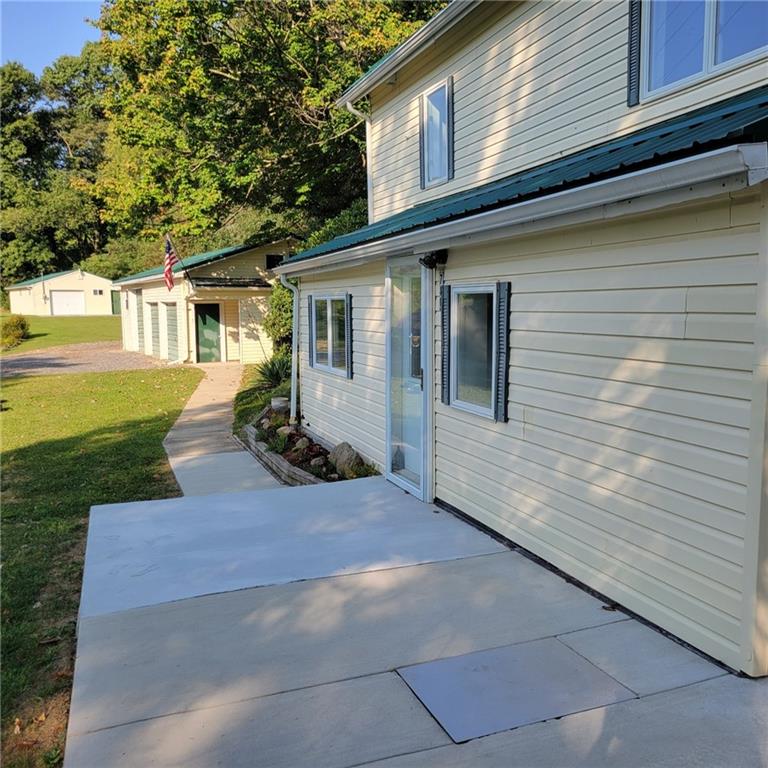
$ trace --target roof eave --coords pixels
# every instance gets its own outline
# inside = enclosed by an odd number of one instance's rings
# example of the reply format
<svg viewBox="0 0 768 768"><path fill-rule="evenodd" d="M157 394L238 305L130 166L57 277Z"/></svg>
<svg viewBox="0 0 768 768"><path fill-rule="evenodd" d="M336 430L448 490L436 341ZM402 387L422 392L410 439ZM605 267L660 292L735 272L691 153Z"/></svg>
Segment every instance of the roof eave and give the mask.
<svg viewBox="0 0 768 768"><path fill-rule="evenodd" d="M348 103L353 103L369 94L375 87L391 78L396 72L435 41L480 4L481 0L452 0L452 2L420 28L391 53L388 59L364 74L342 93L336 102L336 106L343 107Z"/></svg>
<svg viewBox="0 0 768 768"><path fill-rule="evenodd" d="M647 210L672 204L677 200L701 198L752 186L768 179L768 143L762 142L731 146L525 201L394 235L325 254L280 265L274 269L276 274L290 276L321 270L337 269L385 257L418 253L465 244L485 242L507 236L514 230L536 231L549 228L642 212L644 208L638 201L645 200Z"/></svg>

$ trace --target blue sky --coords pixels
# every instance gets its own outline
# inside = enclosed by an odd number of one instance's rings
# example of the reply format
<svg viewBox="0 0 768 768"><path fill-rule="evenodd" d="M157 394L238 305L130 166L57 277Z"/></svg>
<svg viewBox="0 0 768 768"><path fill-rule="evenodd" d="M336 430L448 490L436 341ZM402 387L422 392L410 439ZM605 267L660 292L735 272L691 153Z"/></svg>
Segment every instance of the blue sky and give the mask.
<svg viewBox="0 0 768 768"><path fill-rule="evenodd" d="M45 67L64 54L77 55L86 41L99 39L99 32L85 21L85 17L98 18L101 3L63 0L1 0L0 5L0 24L1 28L0 53L3 63L12 60L18 61L39 76Z"/></svg>

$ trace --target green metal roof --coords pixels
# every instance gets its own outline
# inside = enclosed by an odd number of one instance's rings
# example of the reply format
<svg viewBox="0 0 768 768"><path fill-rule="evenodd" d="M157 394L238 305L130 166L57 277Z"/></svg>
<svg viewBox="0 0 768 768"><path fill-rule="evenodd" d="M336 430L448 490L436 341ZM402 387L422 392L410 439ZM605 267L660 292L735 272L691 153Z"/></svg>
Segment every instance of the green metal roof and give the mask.
<svg viewBox="0 0 768 768"><path fill-rule="evenodd" d="M768 136L768 85L629 134L478 187L424 203L296 254L282 263L289 264L430 226L613 176L656 165L716 147L735 135L743 135L746 129L753 125L754 140L766 140Z"/></svg>
<svg viewBox="0 0 768 768"><path fill-rule="evenodd" d="M199 254L183 258L183 265L178 263L173 266L173 272L177 273L184 270L205 265L212 262L260 247L266 244L255 244L245 245L241 244ZM115 280L114 282L118 283L162 276L164 271L164 266L161 266L145 270L141 272Z"/></svg>
<svg viewBox="0 0 768 768"><path fill-rule="evenodd" d="M69 274L78 270L65 270L35 277L14 284L7 287L6 290L12 290L12 289L25 287L58 277Z"/></svg>

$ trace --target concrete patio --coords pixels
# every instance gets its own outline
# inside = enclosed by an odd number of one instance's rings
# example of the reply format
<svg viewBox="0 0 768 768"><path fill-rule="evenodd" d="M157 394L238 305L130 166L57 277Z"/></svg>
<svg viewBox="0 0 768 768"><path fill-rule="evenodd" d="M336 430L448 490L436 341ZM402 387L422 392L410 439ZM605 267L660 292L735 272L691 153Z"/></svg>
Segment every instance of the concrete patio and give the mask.
<svg viewBox="0 0 768 768"><path fill-rule="evenodd" d="M370 765L392 768L482 766L768 766L768 682L741 679L599 600L449 514L419 503L379 477L331 485L248 492L93 508L87 550L74 687L65 765L69 768L117 766L303 766L337 768ZM539 670L526 686L501 685L497 692L525 714L542 710L543 688L549 687L568 714L456 744L413 691L415 666L434 661L472 674L482 667L470 654L493 650L525 658L528 670ZM590 691L574 690L567 664L573 662L611 687L611 703L589 704ZM446 716L465 717L471 684L461 691ZM565 674L546 674L548 653L566 661Z"/></svg>

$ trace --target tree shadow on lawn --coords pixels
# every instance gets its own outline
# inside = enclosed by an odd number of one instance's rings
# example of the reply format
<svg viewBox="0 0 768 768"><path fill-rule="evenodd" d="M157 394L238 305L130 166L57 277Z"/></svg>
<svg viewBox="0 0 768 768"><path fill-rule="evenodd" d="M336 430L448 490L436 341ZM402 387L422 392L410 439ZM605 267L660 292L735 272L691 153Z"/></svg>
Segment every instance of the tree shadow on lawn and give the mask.
<svg viewBox="0 0 768 768"><path fill-rule="evenodd" d="M161 443L177 414L173 412L152 418L128 421L69 437L44 441L4 452L2 483L3 572L2 589L2 704L5 760L18 751L20 743L25 749L50 749L56 745L36 743L38 726L29 722L45 710L47 699L64 690L69 697L77 613L79 604L88 513L92 505L180 496L179 490ZM62 744L66 727L66 708L58 737ZM21 733L13 735L13 721L17 716L21 721ZM29 755L18 755L20 760L29 760Z"/></svg>

